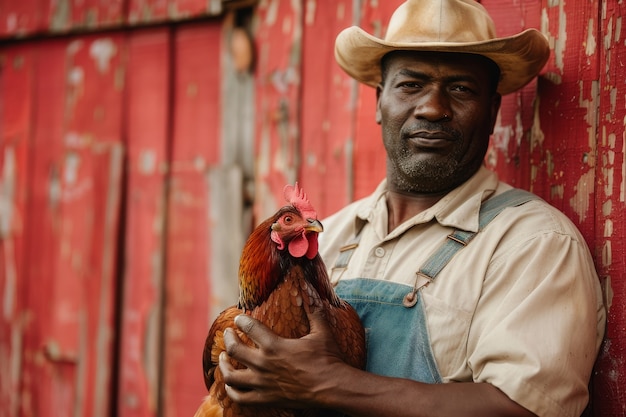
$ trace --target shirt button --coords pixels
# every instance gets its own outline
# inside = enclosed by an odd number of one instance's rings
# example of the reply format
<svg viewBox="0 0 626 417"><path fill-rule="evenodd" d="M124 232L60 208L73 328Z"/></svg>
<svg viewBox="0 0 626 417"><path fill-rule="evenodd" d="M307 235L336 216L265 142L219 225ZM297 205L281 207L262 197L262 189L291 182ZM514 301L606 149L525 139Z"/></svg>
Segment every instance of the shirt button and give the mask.
<svg viewBox="0 0 626 417"><path fill-rule="evenodd" d="M375 250L375 255L380 258L382 258L385 254L385 250L381 247L377 247Z"/></svg>

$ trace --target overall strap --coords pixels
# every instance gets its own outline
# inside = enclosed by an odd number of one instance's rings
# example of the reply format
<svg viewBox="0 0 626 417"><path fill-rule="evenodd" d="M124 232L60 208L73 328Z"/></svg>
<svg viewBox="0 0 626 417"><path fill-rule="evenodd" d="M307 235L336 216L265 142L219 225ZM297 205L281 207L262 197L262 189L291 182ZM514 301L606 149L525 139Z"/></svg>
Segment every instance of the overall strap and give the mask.
<svg viewBox="0 0 626 417"><path fill-rule="evenodd" d="M454 230L447 238L445 242L437 249L418 271L417 275L425 278L432 282L457 252L468 244L477 233L461 230ZM536 195L521 189L513 188L487 200L481 206L479 213L479 233L505 208L518 206L532 200L539 199ZM339 272L339 278L347 266L351 257L358 246L361 236L360 228L353 239L340 249L340 254L331 270ZM412 307L417 300L416 294L419 288L417 280L414 288L405 296L405 303L406 307ZM338 281L332 273L334 285Z"/></svg>
<svg viewBox="0 0 626 417"><path fill-rule="evenodd" d="M432 281L459 250L467 245L474 237L477 233L481 231L505 208L518 206L535 199L540 198L535 195L527 191L519 189L513 188L487 200L481 206L479 214L479 228L478 232L472 232L461 230L456 230L447 236L446 240L423 265L418 272L420 274Z"/></svg>

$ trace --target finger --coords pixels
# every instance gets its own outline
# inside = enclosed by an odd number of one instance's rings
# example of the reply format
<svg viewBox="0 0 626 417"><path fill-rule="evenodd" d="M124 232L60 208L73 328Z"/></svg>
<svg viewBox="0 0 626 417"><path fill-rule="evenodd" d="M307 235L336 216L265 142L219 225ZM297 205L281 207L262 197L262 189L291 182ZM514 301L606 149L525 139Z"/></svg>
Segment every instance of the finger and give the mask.
<svg viewBox="0 0 626 417"><path fill-rule="evenodd" d="M246 345L239 337L234 329L228 328L224 331L223 338L226 353L231 357L235 359L248 367L250 359L254 353L252 348Z"/></svg>
<svg viewBox="0 0 626 417"><path fill-rule="evenodd" d="M311 333L314 333L318 332L323 333L330 332L330 324L326 315L325 311L322 309L316 309L312 311L306 311L307 317L309 321L310 325Z"/></svg>
<svg viewBox="0 0 626 417"><path fill-rule="evenodd" d="M241 314L234 318L235 323L240 330L244 333L260 348L270 346L276 338L276 336L269 328L259 321L245 314Z"/></svg>
<svg viewBox="0 0 626 417"><path fill-rule="evenodd" d="M250 373L247 368L242 369L238 369L233 366L231 359L226 352L222 352L219 356L218 365L225 383L232 386L237 387L240 389L246 389L250 388L249 384L251 380Z"/></svg>
<svg viewBox="0 0 626 417"><path fill-rule="evenodd" d="M234 401L242 405L259 405L268 403L268 400L262 397L257 390L242 389L235 386L226 384L225 386L226 394Z"/></svg>
<svg viewBox="0 0 626 417"><path fill-rule="evenodd" d="M226 393L232 400L240 404L246 405L261 404L266 404L274 401L275 396L267 395L265 388L267 384L261 381L257 381L257 375L248 369L238 369L234 367L229 356L223 351L219 357L219 366L225 386Z"/></svg>

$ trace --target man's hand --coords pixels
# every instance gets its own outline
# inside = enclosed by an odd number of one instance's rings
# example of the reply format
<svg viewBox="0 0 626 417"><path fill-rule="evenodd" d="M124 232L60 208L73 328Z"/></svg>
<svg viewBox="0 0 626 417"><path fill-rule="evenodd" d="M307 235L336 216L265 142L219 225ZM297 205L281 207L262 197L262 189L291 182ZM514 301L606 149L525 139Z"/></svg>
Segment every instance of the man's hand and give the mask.
<svg viewBox="0 0 626 417"><path fill-rule="evenodd" d="M308 314L311 328L310 334L299 339L281 338L260 322L246 315L240 315L235 320L236 325L256 344L257 348L250 347L244 344L231 328L224 333L224 341L227 353L221 353L219 365L227 385L226 389L229 396L238 403L249 405L269 405L292 408L301 408L307 406L320 407L317 396L333 371L343 363L323 313L317 312ZM228 361L229 356L247 367L247 369L235 369Z"/></svg>
<svg viewBox="0 0 626 417"><path fill-rule="evenodd" d="M299 339L288 339L279 337L257 320L245 315L238 316L235 321L240 330L253 340L257 348L244 345L232 329L226 330L224 337L226 352L220 356L219 365L227 385L227 393L232 400L243 405L267 405L289 408L301 408L306 407L336 410L354 416L372 417L383 415L403 416L454 417L461 415L468 417L530 417L535 415L509 399L506 395L490 384L469 382L461 383L427 384L405 379L384 377L354 368L342 361L323 313L311 313L309 317L311 328L310 334ZM230 356L244 365L248 369L235 369L228 360Z"/></svg>

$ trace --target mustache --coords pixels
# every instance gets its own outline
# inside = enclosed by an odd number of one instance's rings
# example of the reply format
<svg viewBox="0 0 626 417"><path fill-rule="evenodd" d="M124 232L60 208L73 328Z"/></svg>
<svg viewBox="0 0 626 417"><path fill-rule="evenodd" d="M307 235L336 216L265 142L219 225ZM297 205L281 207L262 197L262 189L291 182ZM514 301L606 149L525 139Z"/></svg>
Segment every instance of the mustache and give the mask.
<svg viewBox="0 0 626 417"><path fill-rule="evenodd" d="M462 139L462 133L459 131L443 123L437 122L430 122L426 120L421 120L407 127L404 127L401 131L401 135L405 138L409 137L414 136L419 132L438 133L442 133L446 136L455 141Z"/></svg>

